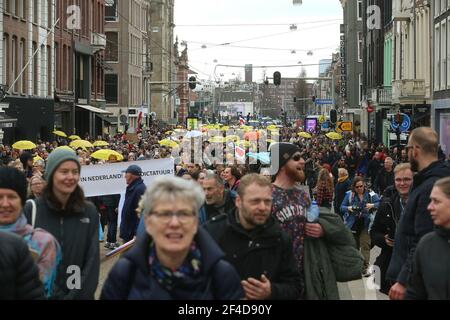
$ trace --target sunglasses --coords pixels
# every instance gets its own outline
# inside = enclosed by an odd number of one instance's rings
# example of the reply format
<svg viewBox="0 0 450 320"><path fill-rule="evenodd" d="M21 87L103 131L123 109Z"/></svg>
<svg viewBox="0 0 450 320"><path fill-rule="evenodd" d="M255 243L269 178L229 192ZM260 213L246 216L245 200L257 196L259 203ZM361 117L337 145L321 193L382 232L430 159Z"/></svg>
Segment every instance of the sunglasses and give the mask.
<svg viewBox="0 0 450 320"><path fill-rule="evenodd" d="M298 154L294 156L291 158L291 159L295 161L301 161L299 160L303 157L302 156Z"/></svg>
<svg viewBox="0 0 450 320"><path fill-rule="evenodd" d="M363 185L358 185L360 186L355 186L356 189L362 188L365 186Z"/></svg>

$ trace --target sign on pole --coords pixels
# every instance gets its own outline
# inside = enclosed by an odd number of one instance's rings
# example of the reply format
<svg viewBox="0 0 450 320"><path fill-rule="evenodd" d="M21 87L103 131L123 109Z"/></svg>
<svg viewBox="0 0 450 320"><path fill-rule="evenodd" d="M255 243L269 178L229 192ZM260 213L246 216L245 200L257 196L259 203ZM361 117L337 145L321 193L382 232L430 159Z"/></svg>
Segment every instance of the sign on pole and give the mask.
<svg viewBox="0 0 450 320"><path fill-rule="evenodd" d="M336 131L339 132L352 132L353 130L353 123L350 121L343 121L341 122L337 122L336 127Z"/></svg>
<svg viewBox="0 0 450 320"><path fill-rule="evenodd" d="M334 105L334 100L332 99L316 99L315 102L316 105Z"/></svg>

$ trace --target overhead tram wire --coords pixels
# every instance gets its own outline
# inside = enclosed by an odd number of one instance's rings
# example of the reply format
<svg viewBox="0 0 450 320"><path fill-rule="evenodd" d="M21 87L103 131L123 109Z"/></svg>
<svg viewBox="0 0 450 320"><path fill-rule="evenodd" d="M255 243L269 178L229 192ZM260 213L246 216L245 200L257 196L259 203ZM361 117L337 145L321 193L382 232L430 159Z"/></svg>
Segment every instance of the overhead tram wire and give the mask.
<svg viewBox="0 0 450 320"><path fill-rule="evenodd" d="M300 25L318 23L324 22L337 21L342 21L342 19L333 19L329 20L324 20L305 22L282 23L272 23L250 24L244 24L246 23L238 24L208 24L188 25L176 25L176 27L235 27L256 26L281 26Z"/></svg>

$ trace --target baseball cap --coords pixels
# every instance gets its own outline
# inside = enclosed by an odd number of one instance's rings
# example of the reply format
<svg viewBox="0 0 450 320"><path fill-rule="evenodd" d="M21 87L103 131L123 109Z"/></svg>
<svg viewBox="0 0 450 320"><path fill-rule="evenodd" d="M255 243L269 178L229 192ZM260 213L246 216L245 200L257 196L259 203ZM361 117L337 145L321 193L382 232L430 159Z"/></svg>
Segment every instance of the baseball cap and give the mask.
<svg viewBox="0 0 450 320"><path fill-rule="evenodd" d="M135 165L130 165L125 171L121 171L124 173L130 173L137 176L141 176L142 174L142 170L139 166Z"/></svg>

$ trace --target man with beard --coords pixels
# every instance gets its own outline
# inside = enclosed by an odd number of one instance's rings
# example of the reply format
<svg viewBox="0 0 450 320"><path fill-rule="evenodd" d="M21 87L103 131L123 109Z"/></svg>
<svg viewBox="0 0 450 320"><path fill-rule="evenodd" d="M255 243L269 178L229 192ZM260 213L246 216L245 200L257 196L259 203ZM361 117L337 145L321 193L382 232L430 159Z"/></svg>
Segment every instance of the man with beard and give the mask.
<svg viewBox="0 0 450 320"><path fill-rule="evenodd" d="M273 299L296 299L300 298L301 279L296 266L292 250L292 243L288 236L280 227L271 214L272 200L271 182L266 178L257 174L250 174L243 177L237 191L238 195L236 199L236 209L229 213L214 217L205 225L206 229L217 242L226 255L226 260L234 266L242 279L242 283L247 299L254 300Z"/></svg>
<svg viewBox="0 0 450 320"><path fill-rule="evenodd" d="M416 173L406 207L398 225L395 237L393 253L386 277L396 283L391 288L389 294L390 298L394 300L402 300L404 297L406 285L409 279L411 271L414 253L419 240L426 234L433 231L433 222L427 210L433 185L437 180L450 175L450 166L444 162L438 160L438 134L432 128L426 127L421 127L413 130L410 135L408 143L406 147L412 172L418 172Z"/></svg>
<svg viewBox="0 0 450 320"><path fill-rule="evenodd" d="M384 168L380 170L375 180L373 185L373 189L379 194L382 195L387 187L394 185L393 159L390 157L386 157L385 161L384 162Z"/></svg>
<svg viewBox="0 0 450 320"><path fill-rule="evenodd" d="M297 145L286 143L279 143L273 145L271 149L271 158L272 166L278 168L272 188L272 196L273 200L272 209L272 214L280 224L282 229L286 231L290 236L293 242L293 247L296 264L301 276L304 277L303 260L303 239L305 235L314 238L319 238L323 236L323 230L320 224L316 223L310 223L306 224L306 211L310 207L311 201L308 193L301 189L297 183L305 181L305 175L300 162L302 158L299 147ZM302 296L305 290L302 286Z"/></svg>

